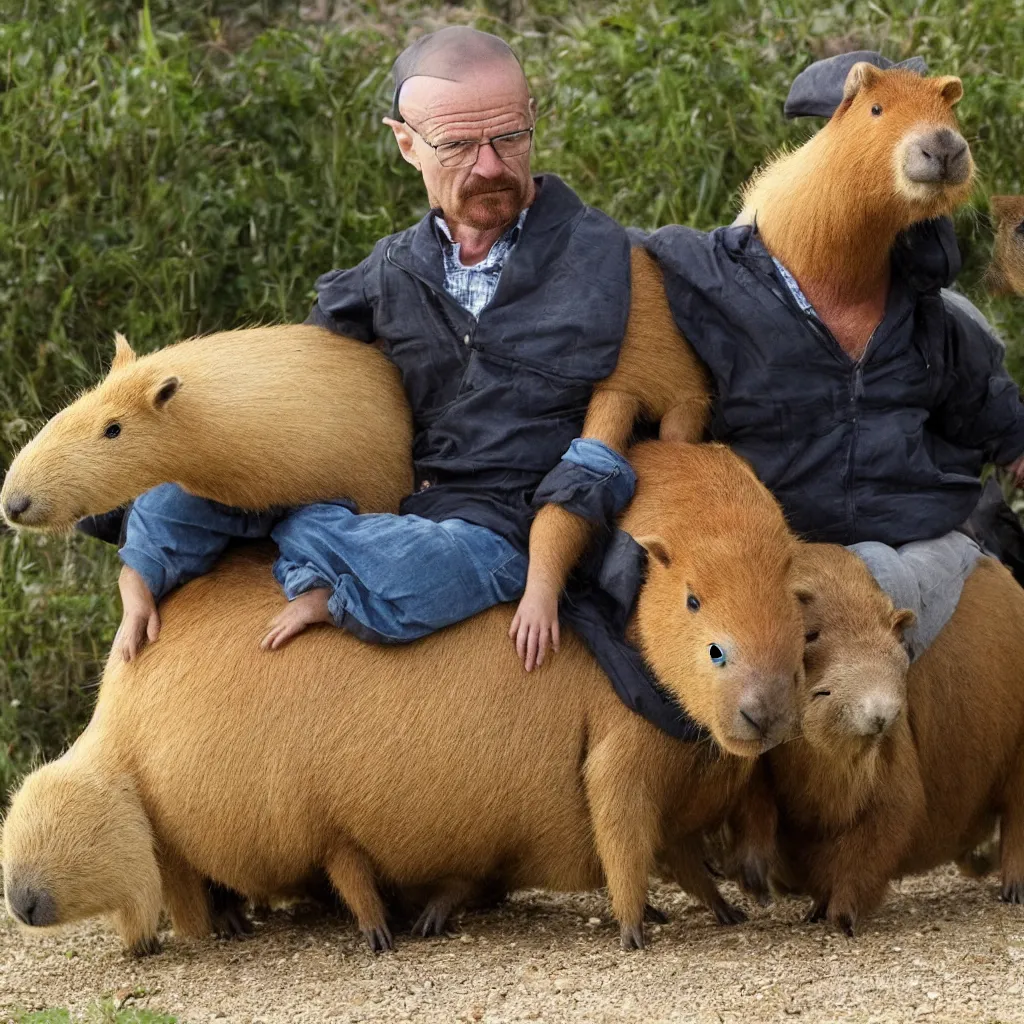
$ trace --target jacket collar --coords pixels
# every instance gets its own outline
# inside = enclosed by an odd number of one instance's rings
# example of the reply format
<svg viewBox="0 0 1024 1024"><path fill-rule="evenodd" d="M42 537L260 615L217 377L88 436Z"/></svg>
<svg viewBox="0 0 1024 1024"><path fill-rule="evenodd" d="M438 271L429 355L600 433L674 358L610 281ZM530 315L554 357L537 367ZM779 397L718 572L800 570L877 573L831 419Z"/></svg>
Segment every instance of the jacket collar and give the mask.
<svg viewBox="0 0 1024 1024"><path fill-rule="evenodd" d="M574 191L554 174L535 175L536 194L514 250L503 270L496 299L503 293L528 291L532 285L541 281L548 272L553 250L563 245L563 229L586 209ZM427 283L435 292L444 292L444 268L435 218L442 211L433 209L414 226L396 237L387 248L387 259Z"/></svg>

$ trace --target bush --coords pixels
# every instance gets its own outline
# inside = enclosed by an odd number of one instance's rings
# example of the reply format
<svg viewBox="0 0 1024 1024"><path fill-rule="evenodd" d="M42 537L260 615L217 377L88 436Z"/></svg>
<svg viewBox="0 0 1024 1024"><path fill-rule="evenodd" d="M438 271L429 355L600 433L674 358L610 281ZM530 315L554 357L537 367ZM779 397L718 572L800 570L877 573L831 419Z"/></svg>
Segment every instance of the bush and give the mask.
<svg viewBox="0 0 1024 1024"><path fill-rule="evenodd" d="M649 227L676 221L704 228L733 219L738 186L769 151L806 137L816 125L783 123L780 106L794 74L815 57L865 45L897 58L921 52L936 70L963 75L967 92L960 111L982 173L977 205L958 221L967 261L963 285L1010 340L1010 367L1024 372L1017 336L1024 319L1011 301L990 301L978 289L991 242L984 193L1024 191L1024 21L1015 2L814 3L809 0L683 2L668 0L494 2L478 7L334 2L335 21L305 21L297 3L152 0L145 8L127 0L7 0L0 24L0 449L6 459L48 416L102 372L118 329L143 351L198 332L305 317L318 273L359 261L376 239L417 219L427 208L420 181L398 157L380 117L390 102L389 65L410 34L450 18L500 31L522 52L541 107L535 166L563 174L585 198L626 223ZM0 701L0 789L37 756L58 751L83 724L117 617L113 553L88 540L21 539L0 537Z"/></svg>

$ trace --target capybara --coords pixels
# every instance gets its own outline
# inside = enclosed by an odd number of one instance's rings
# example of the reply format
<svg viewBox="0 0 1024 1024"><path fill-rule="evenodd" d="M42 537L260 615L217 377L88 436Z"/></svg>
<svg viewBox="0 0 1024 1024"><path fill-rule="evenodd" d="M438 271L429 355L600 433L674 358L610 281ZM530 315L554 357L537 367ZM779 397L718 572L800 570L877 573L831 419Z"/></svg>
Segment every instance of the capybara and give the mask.
<svg viewBox="0 0 1024 1024"><path fill-rule="evenodd" d="M12 914L31 925L43 906L47 925L101 912L115 915L129 944L150 942L158 922L151 894L138 906L127 876L111 888L106 860L94 867L79 853L83 835L105 834L121 811L97 807L87 788L80 803L51 796L101 776L118 782L109 799L143 807L151 834L140 828L130 855L161 868L164 898L177 931L204 934L210 927L203 878L258 900L291 887L323 867L375 949L392 943L376 882L405 886L498 879L506 886L577 890L607 884L624 947L641 947L648 876L657 861L683 881L701 875L698 837L724 817L760 753L791 734L802 676L803 622L789 579L794 542L775 501L744 464L723 446L651 442L633 451L639 488L621 524L651 551L649 574L638 598L636 636L660 682L713 738L692 745L674 740L622 705L589 652L570 634L558 661L527 677L505 636L513 611L502 605L408 646L371 646L338 629L315 629L271 656L255 652L254 639L279 600L266 553L244 548L164 601L162 639L131 663L109 660L92 722L68 754L31 775L15 798L3 836L3 864ZM110 848L123 877L129 854Z"/></svg>
<svg viewBox="0 0 1024 1024"><path fill-rule="evenodd" d="M808 631L802 738L778 748L769 757L780 821L781 876L815 898L812 917L826 916L848 932L883 899L888 881L954 860L965 866L999 823L1003 899L1024 903L1024 592L1005 568L993 559L981 559L966 581L956 612L937 638L902 677L905 660L896 641L909 613L894 611L856 557L843 549L812 545L807 548L817 563L803 581ZM887 630L892 634L887 654L881 642Z"/></svg>
<svg viewBox="0 0 1024 1024"><path fill-rule="evenodd" d="M412 490L411 418L397 368L375 348L306 324L224 332L184 341L139 358L119 335L110 372L99 385L51 419L10 465L0 497L3 514L13 525L50 530L69 530L78 519L114 509L159 483L172 482L199 496L254 510L349 496L366 512L397 511L400 500Z"/></svg>
<svg viewBox="0 0 1024 1024"><path fill-rule="evenodd" d="M858 358L884 312L890 274L890 252L900 232L913 224L951 212L968 199L975 168L952 109L962 96L962 83L955 77L924 78L906 70L883 71L863 61L849 71L843 102L824 128L804 145L769 162L745 185L739 223L756 223L764 245L795 276L841 345ZM711 398L705 369L676 327L665 295L660 268L645 251L634 249L632 267L634 302L630 326L615 374L595 390L583 433L622 451L639 415L661 421L661 438L700 441L707 423ZM585 548L591 528L560 506L548 505L538 513L530 537L530 575L560 590ZM723 295L723 315L733 315Z"/></svg>
<svg viewBox="0 0 1024 1024"><path fill-rule="evenodd" d="M991 196L990 206L996 225L996 234L992 258L986 276L986 284L994 294L1014 294L1024 296L1024 196Z"/></svg>

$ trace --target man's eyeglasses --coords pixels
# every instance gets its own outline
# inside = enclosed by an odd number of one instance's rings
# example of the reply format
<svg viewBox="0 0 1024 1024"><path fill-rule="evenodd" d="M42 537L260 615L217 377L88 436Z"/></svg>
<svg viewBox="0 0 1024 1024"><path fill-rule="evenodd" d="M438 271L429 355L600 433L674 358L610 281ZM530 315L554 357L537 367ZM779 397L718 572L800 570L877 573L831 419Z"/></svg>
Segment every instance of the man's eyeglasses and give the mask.
<svg viewBox="0 0 1024 1024"><path fill-rule="evenodd" d="M427 145L432 148L440 165L447 168L467 166L475 164L481 145L491 145L498 157L503 160L528 153L532 145L533 127L483 140L463 140L444 143L435 145L424 138L416 128L407 122L407 126Z"/></svg>

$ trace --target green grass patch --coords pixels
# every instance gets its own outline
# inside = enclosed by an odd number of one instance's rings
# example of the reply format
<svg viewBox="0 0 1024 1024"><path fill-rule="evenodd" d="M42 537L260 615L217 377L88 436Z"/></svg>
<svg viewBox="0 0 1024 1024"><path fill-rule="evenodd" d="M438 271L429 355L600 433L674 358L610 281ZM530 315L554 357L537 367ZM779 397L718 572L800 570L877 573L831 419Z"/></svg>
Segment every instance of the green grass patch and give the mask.
<svg viewBox="0 0 1024 1024"><path fill-rule="evenodd" d="M119 329L142 351L203 331L305 317L319 273L358 262L379 237L414 222L427 208L421 181L402 161L381 118L390 98L389 63L411 34L438 23L438 8L422 3L380 3L334 2L335 20L303 20L298 2L151 1L144 9L136 0L0 0L0 459L5 461L63 402L97 379L112 353L112 334ZM872 46L895 58L922 53L936 72L960 74L966 90L959 112L980 169L979 192L957 221L966 261L962 285L1008 339L1010 369L1024 375L1024 302L988 299L979 289L991 242L986 195L1024 191L1024 24L1015 0L895 0L870 4L805 0L618 0L581 4L565 0L494 2L445 10L507 36L523 56L540 106L534 167L561 173L585 198L624 222L650 228L675 221L706 229L733 219L740 184L771 151L805 139L816 124L783 122L781 104L794 75L813 59L844 48ZM83 540L18 540L0 536L0 791L36 759L57 753L82 727L116 622L115 560L101 545Z"/></svg>
<svg viewBox="0 0 1024 1024"><path fill-rule="evenodd" d="M36 1011L17 1012L3 1019L8 1024L178 1024L179 1017L143 1009L128 1008L115 1009L113 1001L107 1000L92 1005L84 1011L72 1013L66 1009L54 1008Z"/></svg>

